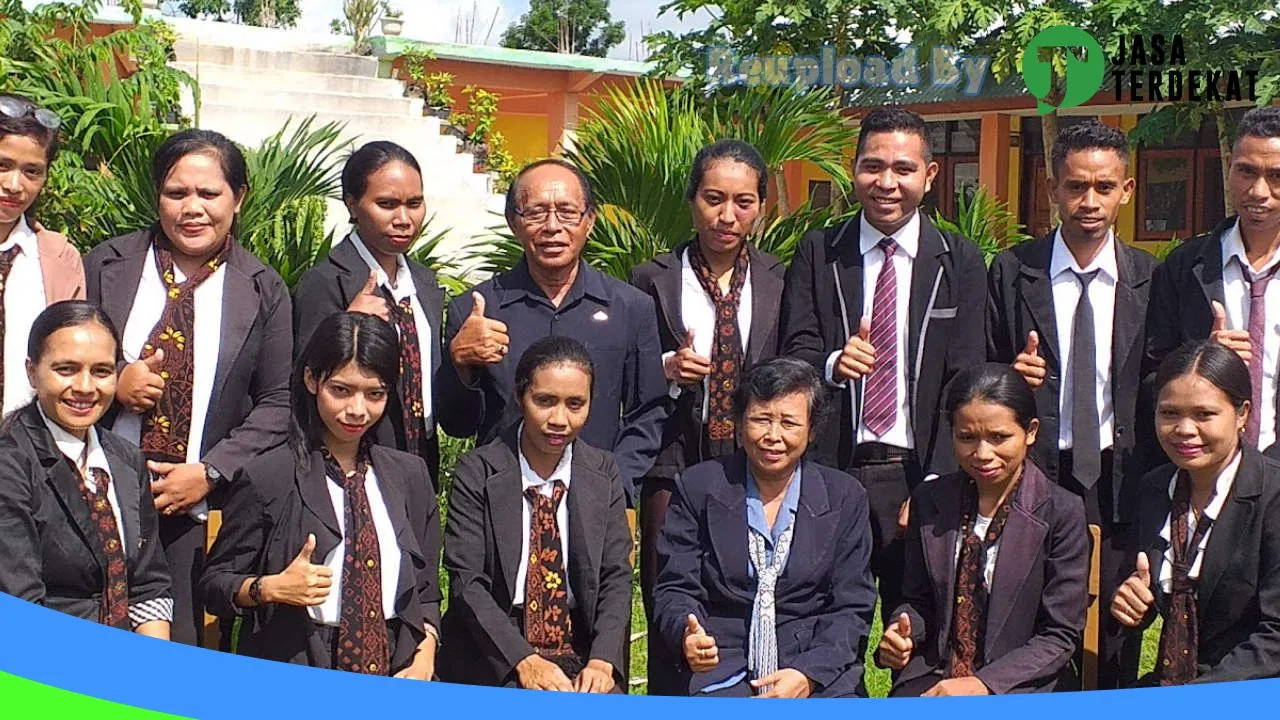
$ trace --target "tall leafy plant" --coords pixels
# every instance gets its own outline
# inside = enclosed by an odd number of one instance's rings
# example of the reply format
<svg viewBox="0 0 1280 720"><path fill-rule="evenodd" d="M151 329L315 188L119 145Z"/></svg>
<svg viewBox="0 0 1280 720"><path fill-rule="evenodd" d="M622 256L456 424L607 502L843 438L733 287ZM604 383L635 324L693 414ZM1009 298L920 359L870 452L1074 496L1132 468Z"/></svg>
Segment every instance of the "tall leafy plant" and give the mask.
<svg viewBox="0 0 1280 720"><path fill-rule="evenodd" d="M989 265L997 253L1033 238L1023 232L1024 226L1018 222L1017 215L1007 204L998 200L984 187L979 187L975 192L963 194L957 198L958 206L957 215L954 221L939 214L935 215L934 222L940 229L960 234L977 244L983 252L985 261Z"/></svg>
<svg viewBox="0 0 1280 720"><path fill-rule="evenodd" d="M292 201L280 207L277 212L249 233L242 233L242 242L251 253L278 272L291 290L295 287L304 272L326 257L334 240L333 233L325 228L326 208L325 197L310 196Z"/></svg>

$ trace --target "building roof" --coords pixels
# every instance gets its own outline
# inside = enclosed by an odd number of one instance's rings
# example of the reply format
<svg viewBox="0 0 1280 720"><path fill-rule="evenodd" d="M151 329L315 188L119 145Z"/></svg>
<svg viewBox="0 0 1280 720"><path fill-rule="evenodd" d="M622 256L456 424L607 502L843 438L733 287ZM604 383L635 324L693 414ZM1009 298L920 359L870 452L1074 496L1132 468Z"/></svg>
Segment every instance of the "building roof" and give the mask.
<svg viewBox="0 0 1280 720"><path fill-rule="evenodd" d="M419 41L397 37L375 37L370 39L375 55L381 59L392 60L408 50L431 51L439 58L552 70L564 70L634 76L647 75L655 66L651 63L604 57L594 57L491 46Z"/></svg>

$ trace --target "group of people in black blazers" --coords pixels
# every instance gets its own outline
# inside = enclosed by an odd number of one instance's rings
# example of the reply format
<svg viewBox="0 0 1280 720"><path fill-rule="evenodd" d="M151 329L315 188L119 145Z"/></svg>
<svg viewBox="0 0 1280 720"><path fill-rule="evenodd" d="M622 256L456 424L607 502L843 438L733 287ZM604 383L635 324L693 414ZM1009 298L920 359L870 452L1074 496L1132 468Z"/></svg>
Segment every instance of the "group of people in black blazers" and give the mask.
<svg viewBox="0 0 1280 720"><path fill-rule="evenodd" d="M1062 222L1052 234L999 253L988 268L974 243L938 228L918 210L938 174L922 118L891 107L863 117L852 175L860 210L849 222L805 234L788 266L750 244L768 199L769 169L750 144L722 139L697 153L687 187L695 237L635 269L629 285L590 268L581 256L597 212L587 177L563 160L533 162L511 183L506 218L525 251L519 263L447 304L433 273L407 256L425 221L421 168L405 149L384 141L354 151L341 177L353 229L293 291L235 241L237 214L250 180L241 151L217 132L175 133L153 158L158 223L98 246L79 264L28 213L56 151L57 121L29 101L4 95L0 128L1 287L43 288L45 310L34 315L3 304L5 417L0 438L0 590L86 619L195 645L204 611L239 622L239 653L320 667L425 680L586 692L626 692L634 510L639 516L641 590L649 626L649 692L657 694L788 697L865 695L862 661L877 600L884 629L874 657L894 673L893 695L972 695L1076 688L1086 605L1090 523L1102 528L1100 687L1271 677L1280 674L1276 465L1261 452L1275 445L1280 335L1265 319L1280 233L1280 110L1250 111L1233 146L1227 185L1238 214L1161 262L1117 239L1112 229L1134 186L1124 133L1093 121L1066 127L1055 142L1052 191ZM441 518L438 428L481 441L458 462ZM1139 630L1163 618L1157 669L1137 678ZM223 525L206 557L204 524L211 508L222 510ZM441 562L451 595L442 615Z"/></svg>

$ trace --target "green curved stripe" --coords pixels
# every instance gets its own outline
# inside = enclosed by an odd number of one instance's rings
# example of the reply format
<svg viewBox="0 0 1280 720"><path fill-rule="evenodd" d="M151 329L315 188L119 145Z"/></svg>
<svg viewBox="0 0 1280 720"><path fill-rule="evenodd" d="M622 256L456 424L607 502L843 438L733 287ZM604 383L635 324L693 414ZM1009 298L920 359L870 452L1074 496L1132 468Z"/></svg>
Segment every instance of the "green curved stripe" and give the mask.
<svg viewBox="0 0 1280 720"><path fill-rule="evenodd" d="M78 694L0 672L0 718L93 718L97 720L165 720L177 719L181 717L127 706Z"/></svg>

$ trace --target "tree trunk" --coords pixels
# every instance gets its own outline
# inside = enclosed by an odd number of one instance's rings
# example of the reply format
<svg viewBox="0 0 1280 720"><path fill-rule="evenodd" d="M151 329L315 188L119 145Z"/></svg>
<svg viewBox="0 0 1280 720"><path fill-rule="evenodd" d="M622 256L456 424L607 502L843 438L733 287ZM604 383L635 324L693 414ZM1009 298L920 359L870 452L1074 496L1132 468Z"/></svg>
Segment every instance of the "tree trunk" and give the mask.
<svg viewBox="0 0 1280 720"><path fill-rule="evenodd" d="M1214 113L1217 126L1218 139L1223 187L1223 197L1225 217L1230 217L1234 212L1229 185L1229 157L1231 149L1230 139L1228 134L1226 112L1222 106L1218 104Z"/></svg>
<svg viewBox="0 0 1280 720"><path fill-rule="evenodd" d="M1052 197L1052 189L1055 184L1053 171L1052 152L1058 133L1058 123L1057 110L1040 116L1042 127L1042 142L1045 167L1045 187L1035 189L1035 191L1048 194L1049 222L1051 228L1056 228L1060 222L1060 216L1057 206Z"/></svg>
<svg viewBox="0 0 1280 720"><path fill-rule="evenodd" d="M789 194L783 167L779 167L776 173L774 173L775 183L777 190L777 198L779 213L779 217L789 217L792 213L790 206Z"/></svg>

